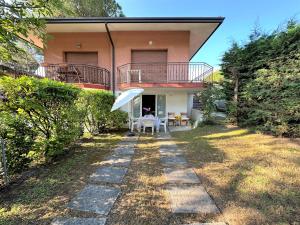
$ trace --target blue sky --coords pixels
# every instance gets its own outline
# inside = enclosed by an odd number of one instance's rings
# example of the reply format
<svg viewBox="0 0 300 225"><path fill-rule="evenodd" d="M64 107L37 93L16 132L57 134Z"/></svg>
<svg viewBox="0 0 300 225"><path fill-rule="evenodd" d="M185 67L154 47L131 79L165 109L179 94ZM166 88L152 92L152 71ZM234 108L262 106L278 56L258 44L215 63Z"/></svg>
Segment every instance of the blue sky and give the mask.
<svg viewBox="0 0 300 225"><path fill-rule="evenodd" d="M225 51L229 48L233 40L242 43L247 41L249 35L255 24L259 24L262 29L267 32L271 32L279 26L284 24L289 18L295 18L299 20L300 16L300 0L116 0L121 5L126 16L130 17L181 16L221 16L226 17L224 22L209 40L201 49L193 59L193 61L203 61L213 65L216 69L220 62L221 57Z"/></svg>

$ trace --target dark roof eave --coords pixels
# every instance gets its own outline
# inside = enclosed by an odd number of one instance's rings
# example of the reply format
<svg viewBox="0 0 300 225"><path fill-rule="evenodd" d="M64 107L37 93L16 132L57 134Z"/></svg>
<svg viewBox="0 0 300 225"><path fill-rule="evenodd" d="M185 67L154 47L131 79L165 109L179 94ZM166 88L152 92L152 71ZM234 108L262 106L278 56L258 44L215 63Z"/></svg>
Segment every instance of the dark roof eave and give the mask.
<svg viewBox="0 0 300 225"><path fill-rule="evenodd" d="M45 18L47 24L53 24L74 23L222 23L225 18L223 17L108 17L82 17L80 18Z"/></svg>

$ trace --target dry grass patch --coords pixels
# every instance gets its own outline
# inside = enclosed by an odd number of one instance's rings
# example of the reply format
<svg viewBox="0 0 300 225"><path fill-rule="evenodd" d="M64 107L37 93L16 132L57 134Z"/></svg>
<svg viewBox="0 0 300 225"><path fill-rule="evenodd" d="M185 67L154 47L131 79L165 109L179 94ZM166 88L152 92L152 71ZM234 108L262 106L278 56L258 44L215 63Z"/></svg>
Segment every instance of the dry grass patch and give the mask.
<svg viewBox="0 0 300 225"><path fill-rule="evenodd" d="M121 139L124 134L105 134L94 137L83 138L78 146L74 147L69 154L65 156L54 164L40 168L36 175L31 177L19 186L11 188L9 191L0 193L0 224L3 225L35 225L40 225L49 224L56 216L66 216L71 213L66 207L66 204L84 187L89 176L97 167L97 165Z"/></svg>
<svg viewBox="0 0 300 225"><path fill-rule="evenodd" d="M224 216L230 225L287 224L299 224L300 218L300 208L299 204L300 200L300 149L299 140L293 140L252 133L247 130L234 127L214 126L205 126L189 132L179 132L172 134L176 139L178 145L185 150L186 156L196 169L196 171L203 181L205 186L223 212Z"/></svg>
<svg viewBox="0 0 300 225"><path fill-rule="evenodd" d="M152 225L169 224L167 223L170 213L168 203L166 199L165 194L163 191L163 186L165 182L165 179L162 173L162 168L160 164L158 146L153 137L145 136L141 136L136 147L136 152L122 186L122 194L115 204L114 208L112 210L107 223L112 225L131 225L135 224L142 225Z"/></svg>

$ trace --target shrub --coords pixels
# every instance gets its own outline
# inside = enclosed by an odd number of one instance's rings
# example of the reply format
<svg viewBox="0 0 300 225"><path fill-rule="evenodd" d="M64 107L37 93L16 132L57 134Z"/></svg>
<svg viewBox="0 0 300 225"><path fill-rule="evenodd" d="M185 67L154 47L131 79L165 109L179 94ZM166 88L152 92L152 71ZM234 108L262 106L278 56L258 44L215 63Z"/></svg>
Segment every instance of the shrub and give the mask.
<svg viewBox="0 0 300 225"><path fill-rule="evenodd" d="M205 123L213 123L211 114L216 111L216 104L215 104L217 100L221 100L223 98L223 94L222 89L218 86L210 85L210 84L205 88L203 89L197 94L199 97L202 105L203 117Z"/></svg>
<svg viewBox="0 0 300 225"><path fill-rule="evenodd" d="M11 174L22 171L27 168L32 159L30 156L30 151L33 150L34 142L36 135L33 129L21 118L16 115L13 115L6 112L0 112L0 137L5 140L6 152L7 164L9 173Z"/></svg>
<svg viewBox="0 0 300 225"><path fill-rule="evenodd" d="M80 118L75 103L80 91L79 89L70 85L47 79L40 79L23 76L23 77L16 79L5 77L0 79L0 90L2 94L1 110L16 115L27 123L37 135L35 142L35 147L47 158L51 158L63 153L65 147L77 138L80 133Z"/></svg>
<svg viewBox="0 0 300 225"><path fill-rule="evenodd" d="M114 101L113 95L109 91L84 90L81 94L78 103L79 110L83 118L83 122L84 126L90 133L94 134L98 134L109 130L122 128L127 118L127 113L117 110L113 112L110 112L112 106Z"/></svg>

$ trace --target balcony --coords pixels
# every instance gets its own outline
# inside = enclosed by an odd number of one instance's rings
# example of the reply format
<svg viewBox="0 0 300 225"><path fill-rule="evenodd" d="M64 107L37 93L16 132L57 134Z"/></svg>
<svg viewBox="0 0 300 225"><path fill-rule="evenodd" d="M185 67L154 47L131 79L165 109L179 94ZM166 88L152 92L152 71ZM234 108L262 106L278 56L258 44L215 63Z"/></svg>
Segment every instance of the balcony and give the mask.
<svg viewBox="0 0 300 225"><path fill-rule="evenodd" d="M118 68L118 82L121 89L125 89L133 87L152 88L166 87L173 88L197 88L202 87L204 83L208 81L208 77L213 73L213 67L205 63L194 63L188 62L176 63L171 62L167 63L131 63L123 65Z"/></svg>
<svg viewBox="0 0 300 225"><path fill-rule="evenodd" d="M43 75L51 79L58 80L63 82L76 84L78 86L84 88L92 88L110 90L110 73L107 69L100 67L91 65L81 64L49 64L42 67L38 67L37 74L41 73Z"/></svg>
<svg viewBox="0 0 300 225"><path fill-rule="evenodd" d="M110 81L110 73L107 69L100 67L91 65L81 64L46 64L41 65L28 65L21 68L12 68L10 74L16 77L23 75L33 76L41 78L45 77L51 79L67 83L72 83L79 87L84 88L89 88L102 89L109 90L111 82Z"/></svg>

